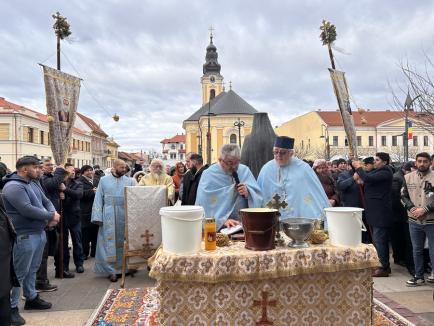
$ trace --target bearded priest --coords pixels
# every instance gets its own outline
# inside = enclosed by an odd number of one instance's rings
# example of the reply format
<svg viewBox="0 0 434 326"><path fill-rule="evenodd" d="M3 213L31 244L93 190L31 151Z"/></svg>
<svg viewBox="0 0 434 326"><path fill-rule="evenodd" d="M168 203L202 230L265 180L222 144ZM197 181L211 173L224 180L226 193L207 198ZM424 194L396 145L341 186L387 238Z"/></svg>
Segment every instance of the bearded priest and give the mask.
<svg viewBox="0 0 434 326"><path fill-rule="evenodd" d="M172 177L166 174L163 165L163 161L159 159L152 159L150 166L150 173L142 177L138 185L141 186L166 186L168 193L168 200L173 203L175 198L175 186Z"/></svg>
<svg viewBox="0 0 434 326"><path fill-rule="evenodd" d="M197 196L195 204L203 207L205 211L206 217L214 217L217 225L217 230L223 227L232 227L240 224L239 220L238 211L243 208L252 207L261 207L262 199L258 185L252 173L248 167L240 163L241 155L239 146L234 144L227 144L222 147L218 162L212 165L206 170L202 174L197 192Z"/></svg>
<svg viewBox="0 0 434 326"><path fill-rule="evenodd" d="M98 274L107 275L112 282L116 282L121 271L123 253L125 226L124 195L124 188L127 186L134 186L134 180L126 176L126 163L122 160L116 159L110 174L103 177L100 181L96 192L92 210L91 222L95 224L99 225L94 271Z"/></svg>
<svg viewBox="0 0 434 326"><path fill-rule="evenodd" d="M330 206L329 201L321 184L315 173L308 164L294 156L294 139L286 136L281 136L276 138L273 149L274 159L265 164L262 168L258 177L258 184L260 188L264 199L263 206L268 207L278 208L281 215L280 219L292 217L302 217L314 219L323 219L323 209Z"/></svg>

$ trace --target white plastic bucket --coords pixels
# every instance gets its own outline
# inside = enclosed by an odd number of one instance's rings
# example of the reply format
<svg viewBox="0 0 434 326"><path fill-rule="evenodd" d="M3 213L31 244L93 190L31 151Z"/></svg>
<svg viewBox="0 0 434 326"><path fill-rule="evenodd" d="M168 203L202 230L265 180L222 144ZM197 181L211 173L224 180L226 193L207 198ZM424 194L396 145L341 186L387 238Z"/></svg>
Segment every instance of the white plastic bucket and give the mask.
<svg viewBox="0 0 434 326"><path fill-rule="evenodd" d="M204 214L204 209L200 206L172 206L170 207L163 207L160 209L162 233L162 242L163 250L175 254L191 254L199 252L201 248L202 234L202 222Z"/></svg>
<svg viewBox="0 0 434 326"><path fill-rule="evenodd" d="M367 231L362 220L362 213L365 209L350 207L331 207L325 209L328 227L330 241L332 245L354 247L361 245L361 231Z"/></svg>

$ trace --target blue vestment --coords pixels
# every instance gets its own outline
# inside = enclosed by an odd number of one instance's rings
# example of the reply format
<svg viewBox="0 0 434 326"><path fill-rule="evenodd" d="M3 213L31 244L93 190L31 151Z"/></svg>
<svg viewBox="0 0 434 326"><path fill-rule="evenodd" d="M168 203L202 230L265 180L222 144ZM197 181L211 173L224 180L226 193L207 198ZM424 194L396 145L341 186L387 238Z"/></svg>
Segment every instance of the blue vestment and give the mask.
<svg viewBox="0 0 434 326"><path fill-rule="evenodd" d="M321 184L315 173L309 165L296 157L292 157L289 164L281 167L273 160L270 161L263 166L258 177L258 184L261 190L264 200L263 204L264 208L272 199L276 194L280 196L280 200L284 200L288 205L284 208L280 208L281 220L290 217L302 217L316 219L324 218L323 209L330 206L329 201Z"/></svg>
<svg viewBox="0 0 434 326"><path fill-rule="evenodd" d="M239 164L237 172L240 182L246 185L248 189L249 195L247 199L241 197L235 187L235 181L232 175L224 171L218 163L212 165L202 173L202 175L197 192L197 196L195 204L204 207L206 217L214 217L217 225L217 230L221 228L224 222L229 218L237 220L239 209L250 207L261 207L262 201L262 197L257 183L253 175L247 166Z"/></svg>
<svg viewBox="0 0 434 326"><path fill-rule="evenodd" d="M115 177L110 174L100 179L93 204L91 222L103 222L102 226L99 227L95 260L95 265L94 272L107 275L121 273L122 260L125 228L124 195L124 188L127 186L134 186L135 182L131 178L124 176L119 178Z"/></svg>

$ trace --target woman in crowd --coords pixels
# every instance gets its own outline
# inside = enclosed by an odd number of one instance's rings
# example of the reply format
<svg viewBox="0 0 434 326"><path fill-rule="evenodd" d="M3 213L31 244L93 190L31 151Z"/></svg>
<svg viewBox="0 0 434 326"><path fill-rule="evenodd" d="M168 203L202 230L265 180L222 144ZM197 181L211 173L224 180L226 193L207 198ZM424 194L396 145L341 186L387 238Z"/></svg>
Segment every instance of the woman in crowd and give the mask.
<svg viewBox="0 0 434 326"><path fill-rule="evenodd" d="M326 160L322 159L316 159L313 164L313 168L319 179L329 200L331 207L339 206L339 198L337 192L336 185L329 171Z"/></svg>
<svg viewBox="0 0 434 326"><path fill-rule="evenodd" d="M184 164L181 162L177 162L179 163L176 163L174 175L172 177L175 187L175 202L177 201L179 197L179 193L182 180L183 176L186 171Z"/></svg>

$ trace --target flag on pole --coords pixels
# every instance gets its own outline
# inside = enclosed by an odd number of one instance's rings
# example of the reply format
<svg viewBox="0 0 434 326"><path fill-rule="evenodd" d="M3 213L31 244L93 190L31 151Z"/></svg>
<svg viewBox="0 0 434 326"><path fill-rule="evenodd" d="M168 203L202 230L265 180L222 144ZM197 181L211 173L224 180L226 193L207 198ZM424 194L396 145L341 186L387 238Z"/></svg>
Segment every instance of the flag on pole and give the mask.
<svg viewBox="0 0 434 326"><path fill-rule="evenodd" d="M350 103L348 88L344 72L333 69L329 69L334 91L336 96L342 119L344 127L348 141L348 145L350 152L350 156L357 158L357 145L356 132L353 119Z"/></svg>
<svg viewBox="0 0 434 326"><path fill-rule="evenodd" d="M406 139L411 140L413 139L413 132L412 125L412 121L408 121L408 138Z"/></svg>
<svg viewBox="0 0 434 326"><path fill-rule="evenodd" d="M56 165L63 164L66 162L70 149L71 137L77 110L80 90L80 78L70 75L56 69L41 65L43 68L46 97L46 103L50 135L50 143Z"/></svg>

